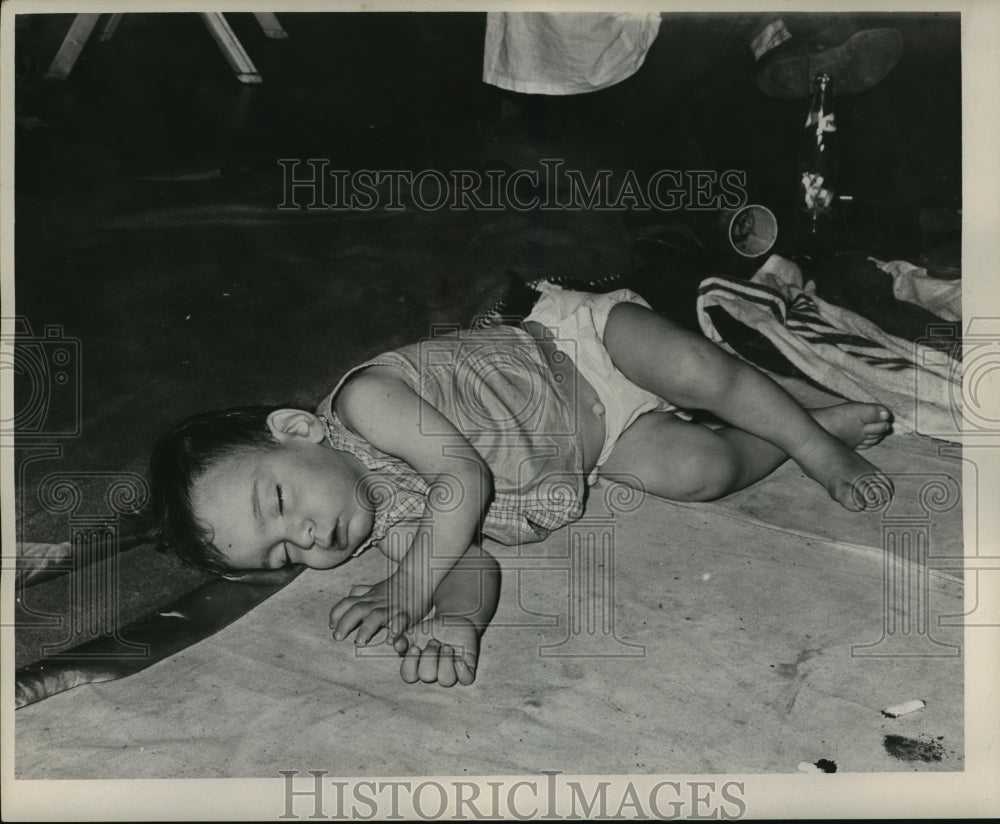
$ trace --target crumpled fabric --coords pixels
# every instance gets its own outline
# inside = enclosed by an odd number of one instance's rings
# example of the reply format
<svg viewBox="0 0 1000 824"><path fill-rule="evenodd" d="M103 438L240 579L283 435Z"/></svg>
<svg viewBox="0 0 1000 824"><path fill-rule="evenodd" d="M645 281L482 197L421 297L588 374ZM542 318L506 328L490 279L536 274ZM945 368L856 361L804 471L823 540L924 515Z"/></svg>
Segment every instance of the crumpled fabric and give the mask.
<svg viewBox="0 0 1000 824"><path fill-rule="evenodd" d="M927 269L901 260L885 262L869 257L882 271L891 275L893 279L893 292L896 298L922 307L945 320L952 321L960 321L962 316L961 289L961 279L951 280L936 278L929 275Z"/></svg>
<svg viewBox="0 0 1000 824"><path fill-rule="evenodd" d="M30 586L73 569L73 551L70 542L55 543L19 542L16 546L15 587Z"/></svg>
<svg viewBox="0 0 1000 824"><path fill-rule="evenodd" d="M731 350L716 325L710 311L715 306L766 337L785 358L816 384L845 398L862 402L880 402L892 411L896 425L901 429L951 441L961 441L961 365L949 351L894 337L870 321L846 309L827 302L812 293L797 264L773 254L750 282L717 276L702 281L697 302L698 316L704 335Z"/></svg>
<svg viewBox="0 0 1000 824"><path fill-rule="evenodd" d="M488 12L485 38L483 82L520 93L563 95L591 92L619 83L639 70L659 31L660 17L658 13L641 14Z"/></svg>

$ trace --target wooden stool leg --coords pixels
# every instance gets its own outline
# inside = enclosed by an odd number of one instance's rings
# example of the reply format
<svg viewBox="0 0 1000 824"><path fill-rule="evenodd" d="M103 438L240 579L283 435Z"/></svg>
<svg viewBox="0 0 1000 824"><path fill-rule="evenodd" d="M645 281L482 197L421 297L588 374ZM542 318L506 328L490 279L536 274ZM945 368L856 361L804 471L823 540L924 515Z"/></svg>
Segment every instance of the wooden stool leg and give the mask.
<svg viewBox="0 0 1000 824"><path fill-rule="evenodd" d="M65 80L71 72L80 54L87 42L101 14L77 14L61 46L44 77L48 80Z"/></svg>
<svg viewBox="0 0 1000 824"><path fill-rule="evenodd" d="M98 35L98 42L108 42L113 36L124 13L114 13L109 15L107 20L103 25Z"/></svg>
<svg viewBox="0 0 1000 824"><path fill-rule="evenodd" d="M240 42L221 13L199 13L202 19L225 56L240 82L248 84L261 84L262 79Z"/></svg>
<svg viewBox="0 0 1000 824"><path fill-rule="evenodd" d="M274 39L287 39L288 35L286 31L282 28L275 14L266 12L256 12L254 15L267 37Z"/></svg>

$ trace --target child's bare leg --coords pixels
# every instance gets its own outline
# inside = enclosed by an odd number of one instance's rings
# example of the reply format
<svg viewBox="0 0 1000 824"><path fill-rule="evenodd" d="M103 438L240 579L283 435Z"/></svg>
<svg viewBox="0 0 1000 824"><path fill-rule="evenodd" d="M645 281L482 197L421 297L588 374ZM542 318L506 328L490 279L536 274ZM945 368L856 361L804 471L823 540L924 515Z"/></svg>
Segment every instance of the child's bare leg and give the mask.
<svg viewBox="0 0 1000 824"><path fill-rule="evenodd" d="M681 420L671 413L650 413L639 418L622 436L601 471L602 477L627 483L657 496L680 501L703 501L717 499L754 483L766 476L788 459L788 455L768 441L730 426L714 429ZM808 412L828 432L849 448L864 448L878 442L888 430L890 424L880 417L880 406L876 404L845 403Z"/></svg>
<svg viewBox="0 0 1000 824"><path fill-rule="evenodd" d="M751 442L751 448L740 451L741 456L756 454L763 456L746 475L762 477L787 456L793 458L807 475L825 487L832 497L851 511L882 503L892 486L878 470L803 409L789 394L759 370L729 355L705 337L686 331L656 313L635 304L622 303L612 308L603 339L614 364L633 382L683 408L708 410L742 432L768 442L779 451L771 453L762 445ZM860 405L874 410L874 416L888 427L890 412L879 405ZM756 467L776 461L769 469L758 475ZM729 434L722 437L740 440L740 435Z"/></svg>

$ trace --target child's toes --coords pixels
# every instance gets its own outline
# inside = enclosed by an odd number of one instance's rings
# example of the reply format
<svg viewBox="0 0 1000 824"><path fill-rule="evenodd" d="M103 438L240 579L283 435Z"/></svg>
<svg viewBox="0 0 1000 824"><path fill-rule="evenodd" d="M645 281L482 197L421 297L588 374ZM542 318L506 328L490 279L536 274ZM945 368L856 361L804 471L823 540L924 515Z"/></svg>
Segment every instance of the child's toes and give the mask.
<svg viewBox="0 0 1000 824"><path fill-rule="evenodd" d="M843 504L852 511L879 510L887 506L892 497L894 489L890 480L880 473L863 476L851 486L851 505Z"/></svg>
<svg viewBox="0 0 1000 824"><path fill-rule="evenodd" d="M885 407L878 404L868 404L863 406L861 414L862 421L866 427L871 426L891 426L892 418L891 412Z"/></svg>
<svg viewBox="0 0 1000 824"><path fill-rule="evenodd" d="M874 445L881 441L889 432L891 428L891 422L887 420L880 420L873 423L866 424L863 428L863 436L859 447L862 448Z"/></svg>
<svg viewBox="0 0 1000 824"><path fill-rule="evenodd" d="M856 487L848 482L844 481L835 484L828 489L831 497L847 510L854 512L862 511L865 507L862 494Z"/></svg>

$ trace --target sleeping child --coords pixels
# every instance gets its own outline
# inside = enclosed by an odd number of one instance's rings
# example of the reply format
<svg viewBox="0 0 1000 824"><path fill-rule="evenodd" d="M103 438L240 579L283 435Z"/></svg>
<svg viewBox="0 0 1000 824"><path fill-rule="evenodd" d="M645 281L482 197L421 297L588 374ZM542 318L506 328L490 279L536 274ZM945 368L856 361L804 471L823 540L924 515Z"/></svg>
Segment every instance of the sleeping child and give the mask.
<svg viewBox="0 0 1000 824"><path fill-rule="evenodd" d="M499 589L499 565L480 545L484 536L509 546L538 541L582 515L588 486L601 477L674 501L712 501L760 480L789 458L848 511L883 505L893 490L888 479L856 452L880 441L891 428L891 412L879 404L849 402L807 411L766 374L661 316L630 289L591 295L542 282L539 299L523 323L444 333L377 357L351 370L313 412L299 409L249 407L205 413L181 423L158 441L151 456L151 477L161 545L191 564L220 573L301 565L323 570L339 566L375 545L397 565L387 578L371 586L357 586L331 609L332 637L368 645L382 630L401 658L401 676L407 683L471 684L475 679L480 639L495 611ZM712 416L696 423L691 412Z"/></svg>

